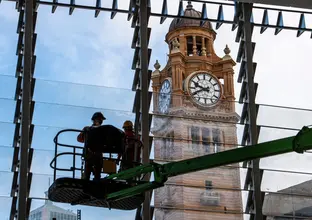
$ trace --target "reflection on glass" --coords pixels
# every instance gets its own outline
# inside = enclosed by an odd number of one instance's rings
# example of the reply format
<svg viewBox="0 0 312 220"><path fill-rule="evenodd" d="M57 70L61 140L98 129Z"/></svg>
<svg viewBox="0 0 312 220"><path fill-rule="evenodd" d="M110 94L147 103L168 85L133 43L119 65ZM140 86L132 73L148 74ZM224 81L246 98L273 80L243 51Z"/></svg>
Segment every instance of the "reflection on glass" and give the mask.
<svg viewBox="0 0 312 220"><path fill-rule="evenodd" d="M162 109L158 105L159 99L156 97L161 94L154 94L153 104L154 108L154 114L152 128L151 132L154 136L154 154L156 162L168 162L187 159L237 148L237 123L239 118L234 109L234 102L226 102L220 101L219 105L211 105L211 101L204 104L207 101L202 96L195 105L190 99L195 97L179 96L172 96L172 102L166 114L162 114ZM154 195L155 201L155 219L207 219L203 216L208 215L213 219L220 215L219 213L226 213L225 219L242 219L242 199L240 177L240 173L238 168L229 168L219 167L190 173L170 178L163 187L156 190ZM171 142L163 141L172 135L170 134L175 134ZM185 212L184 210L194 210L191 212ZM209 109L205 108L209 105ZM234 188L237 190L229 190Z"/></svg>
<svg viewBox="0 0 312 220"><path fill-rule="evenodd" d="M166 128L160 126L155 123L153 129L152 133L154 137L154 145L159 147L155 149L155 160L174 160L181 159L181 154L183 148L185 158L187 154L190 157L200 156L215 153L226 150L229 150L237 147L236 137L235 133L235 129L231 128L223 127L215 128L217 127L209 127L194 125L190 125L188 122L181 119L174 120L174 124L181 126L182 131L176 129L170 130L170 132L166 131ZM181 135L181 131L184 134Z"/></svg>

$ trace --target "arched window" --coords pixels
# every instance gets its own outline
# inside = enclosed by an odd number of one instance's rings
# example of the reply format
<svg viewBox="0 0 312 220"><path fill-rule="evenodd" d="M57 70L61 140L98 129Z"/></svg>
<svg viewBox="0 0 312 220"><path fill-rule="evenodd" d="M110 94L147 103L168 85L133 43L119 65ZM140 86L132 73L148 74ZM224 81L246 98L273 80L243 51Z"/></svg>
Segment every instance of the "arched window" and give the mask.
<svg viewBox="0 0 312 220"><path fill-rule="evenodd" d="M167 159L171 159L173 158L174 138L174 131L170 131L166 136L162 138L161 154L161 158L165 160Z"/></svg>
<svg viewBox="0 0 312 220"><path fill-rule="evenodd" d="M188 36L187 38L186 36L187 42L187 56L193 56L193 40L192 36Z"/></svg>
<svg viewBox="0 0 312 220"><path fill-rule="evenodd" d="M221 141L221 133L220 129L213 129L212 132L213 149L213 152L216 153L221 151L222 144Z"/></svg>
<svg viewBox="0 0 312 220"><path fill-rule="evenodd" d="M210 145L211 147L210 138L211 134L210 133L210 129L208 128L203 128L202 131L202 143L204 150L204 152L205 154L210 153Z"/></svg>

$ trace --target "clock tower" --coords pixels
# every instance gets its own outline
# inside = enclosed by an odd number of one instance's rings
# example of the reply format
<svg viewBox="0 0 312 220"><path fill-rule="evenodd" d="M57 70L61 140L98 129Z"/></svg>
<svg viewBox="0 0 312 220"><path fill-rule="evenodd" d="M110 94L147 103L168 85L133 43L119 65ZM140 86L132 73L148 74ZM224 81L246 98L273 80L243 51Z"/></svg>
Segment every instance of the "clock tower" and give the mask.
<svg viewBox="0 0 312 220"><path fill-rule="evenodd" d="M168 60L163 70L157 60L152 77L154 118L152 132L154 136L154 156L156 162L161 163L182 160L232 149L237 147L236 124L240 118L235 111L234 82L233 78L234 72L233 67L235 63L230 55L230 49L226 46L223 57L217 56L214 50L214 41L217 35L209 21L201 25L199 20L181 19L174 19L165 38L169 48ZM240 174L237 163L230 166L210 169L169 178L164 187L154 190L155 220L203 220L207 219L242 220L243 214L241 193ZM189 1L187 7L184 12L185 16L201 18L201 13L195 10Z"/></svg>

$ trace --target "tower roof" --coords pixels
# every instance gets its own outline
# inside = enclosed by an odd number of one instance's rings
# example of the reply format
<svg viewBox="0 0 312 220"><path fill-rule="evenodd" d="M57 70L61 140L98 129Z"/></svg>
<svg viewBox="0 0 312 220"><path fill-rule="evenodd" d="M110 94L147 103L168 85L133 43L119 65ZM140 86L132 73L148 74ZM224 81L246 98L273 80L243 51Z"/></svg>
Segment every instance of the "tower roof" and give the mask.
<svg viewBox="0 0 312 220"><path fill-rule="evenodd" d="M211 23L212 22L207 21L202 25L204 26L200 26L200 20L186 19L180 19L180 22L176 17L171 23L169 28L169 32L173 31L176 29L184 27L198 27L207 28L205 29L213 30ZM188 1L188 4L184 12L184 16L197 18L201 18L201 12L198 11L194 9L191 3L191 1Z"/></svg>

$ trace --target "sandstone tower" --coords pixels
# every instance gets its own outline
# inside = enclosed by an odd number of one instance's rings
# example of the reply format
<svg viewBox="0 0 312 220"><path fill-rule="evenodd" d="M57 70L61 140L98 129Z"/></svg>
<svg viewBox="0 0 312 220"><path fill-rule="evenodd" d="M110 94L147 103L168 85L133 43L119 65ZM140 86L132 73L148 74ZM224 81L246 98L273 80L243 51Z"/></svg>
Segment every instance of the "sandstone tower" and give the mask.
<svg viewBox="0 0 312 220"><path fill-rule="evenodd" d="M169 47L168 61L165 67L160 71L160 64L156 61L155 70L152 75L154 118L152 131L155 138L154 151L155 161L162 163L180 160L231 149L237 147L236 124L240 117L235 113L234 94L233 67L235 63L229 54L231 50L226 46L223 58L217 56L214 50L214 41L217 36L209 21L200 26L200 21L187 19L173 19L166 37L166 41ZM155 220L203 220L207 219L216 220L220 219L233 220L243 220L241 191L228 189L240 189L240 174L237 168L220 167L170 178L163 188L155 190ZM195 10L189 1L184 15L200 18L201 13Z"/></svg>

